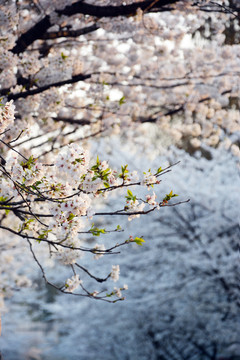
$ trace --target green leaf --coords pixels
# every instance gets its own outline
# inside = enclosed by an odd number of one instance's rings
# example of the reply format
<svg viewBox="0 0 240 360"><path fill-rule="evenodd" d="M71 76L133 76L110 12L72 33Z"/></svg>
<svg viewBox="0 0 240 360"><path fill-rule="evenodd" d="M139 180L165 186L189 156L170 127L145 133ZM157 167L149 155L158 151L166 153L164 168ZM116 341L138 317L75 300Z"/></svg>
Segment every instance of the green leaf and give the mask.
<svg viewBox="0 0 240 360"><path fill-rule="evenodd" d="M132 201L136 201L136 195L135 197L129 189L128 188L127 193L129 195L124 197L129 201L132 200Z"/></svg>
<svg viewBox="0 0 240 360"><path fill-rule="evenodd" d="M134 196L133 195L132 193L128 188L127 192L130 197Z"/></svg>
<svg viewBox="0 0 240 360"><path fill-rule="evenodd" d="M142 246L145 241L143 238L135 237L134 242L138 245Z"/></svg>
<svg viewBox="0 0 240 360"><path fill-rule="evenodd" d="M63 54L65 53L61 52L61 56L64 61L67 57L68 58L69 57Z"/></svg>
<svg viewBox="0 0 240 360"><path fill-rule="evenodd" d="M102 171L101 172L101 176L106 179L107 179L108 175L110 175L110 171L111 173L110 168L108 168Z"/></svg>
<svg viewBox="0 0 240 360"><path fill-rule="evenodd" d="M113 291L112 293L108 294L110 293L106 293L106 297L110 297L114 295Z"/></svg>
<svg viewBox="0 0 240 360"><path fill-rule="evenodd" d="M126 180L127 178L127 173L129 173L129 170L127 169L128 165L124 165L126 166L121 166L121 172L118 176L118 177L123 179Z"/></svg>
<svg viewBox="0 0 240 360"><path fill-rule="evenodd" d="M52 231L53 230L43 230L41 234L38 236L39 242L40 244L41 241L39 240L46 238L47 238L48 233Z"/></svg>
<svg viewBox="0 0 240 360"><path fill-rule="evenodd" d="M177 194L173 194L173 193L172 189L169 194L166 194L165 199L164 197L163 202L167 202L168 201L172 198L178 196Z"/></svg>
<svg viewBox="0 0 240 360"><path fill-rule="evenodd" d="M76 216L72 213L71 212L69 216L68 217L69 222L70 221Z"/></svg>
<svg viewBox="0 0 240 360"><path fill-rule="evenodd" d="M119 104L120 106L126 102L125 100L125 96L122 96L119 101Z"/></svg>
<svg viewBox="0 0 240 360"><path fill-rule="evenodd" d="M22 230L28 230L29 228L30 223L34 221L36 219L29 219L25 221L22 225Z"/></svg>
<svg viewBox="0 0 240 360"><path fill-rule="evenodd" d="M99 166L100 164L99 156L97 156L96 165Z"/></svg>
<svg viewBox="0 0 240 360"><path fill-rule="evenodd" d="M36 160L36 158L35 158L31 155L27 161L25 162L22 161L20 164L21 165L23 169L31 169L34 164Z"/></svg>
<svg viewBox="0 0 240 360"><path fill-rule="evenodd" d="M92 226L90 230L89 229L90 234L91 232L93 236L100 236L100 234L105 234L106 232L106 230L104 229L100 229L94 226L94 224L92 224Z"/></svg>

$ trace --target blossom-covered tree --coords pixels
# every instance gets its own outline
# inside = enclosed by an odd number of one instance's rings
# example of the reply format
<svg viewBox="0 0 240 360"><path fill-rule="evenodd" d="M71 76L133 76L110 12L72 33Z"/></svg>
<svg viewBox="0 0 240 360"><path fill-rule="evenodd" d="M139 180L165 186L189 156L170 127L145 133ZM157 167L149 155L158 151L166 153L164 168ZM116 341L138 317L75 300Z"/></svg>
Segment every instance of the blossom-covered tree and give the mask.
<svg viewBox="0 0 240 360"><path fill-rule="evenodd" d="M78 128L64 125L65 120L59 123L51 118L53 114L58 116L60 111L64 111L65 96L69 92L64 86L90 77L80 74L74 75L74 67L80 66L61 51L52 56L46 54L42 57L41 51L28 53L29 46L51 26L49 14L44 16L47 23L44 31L44 21L40 20L40 34L32 27L28 30L21 28L21 16L27 13L30 20L36 17L38 8L32 10L28 3L13 2L4 2L1 11L1 45L1 90L2 98L0 118L1 128L1 227L12 235L10 243L8 238L1 240L1 270L2 274L1 289L1 297L9 295L14 288L30 284L28 279L20 273L9 271L14 262L17 266L17 256L14 256L14 249L20 247L20 255L24 248L16 242L18 237L25 240L35 261L38 265L46 282L63 292L72 292L80 287L82 291L79 295L116 302L116 298L123 299L121 291L127 289L126 285L104 294L97 290L90 291L85 288L77 271L85 272L99 283L106 282L110 276L114 282L119 279L119 265L113 265L110 273L104 279L96 276L76 261L83 252L91 252L96 259L104 255L114 253L115 248L133 242L142 245L144 239L130 235L122 244L115 243L106 249L104 245L84 246L82 238L85 235L96 236L110 232L118 232L122 230L118 225L114 230L96 227L91 220L94 216L127 215L130 220L165 205L175 195L172 191L158 202L155 193L139 199L129 188L122 208L111 212L99 212L95 210L97 199L117 190L140 185L150 187L160 182L158 178L169 169L158 168L153 174L149 169L140 179L136 171L130 172L127 165L122 166L121 170L112 170L106 161L91 160L88 152L76 143L80 141L76 135ZM43 266L36 254L36 242L48 245L44 250L47 255L60 261L71 268L73 274L59 286L49 282ZM49 5L47 9L51 16L59 17ZM31 41L27 40L31 32L35 37ZM40 138L40 143L35 146L35 140ZM50 149L46 149L45 143L50 143ZM71 134L75 135L72 140L67 137ZM54 134L49 139L49 132ZM13 283L8 279L11 275ZM64 8L70 9L65 3ZM17 108L16 116L14 101ZM73 119L73 123L80 124ZM108 299L117 296L114 300Z"/></svg>
<svg viewBox="0 0 240 360"><path fill-rule="evenodd" d="M163 238L156 248L160 251L161 271L157 273L157 286L161 294L158 304L149 302L154 314L142 311L143 318L139 318L139 333L160 359L193 359L200 355L204 359L216 359L224 347L236 346L238 340L234 334L237 313L239 309L236 256L237 247L235 213L225 210L226 205L235 202L236 188L219 206L224 223L223 229L215 229L216 216L212 216L210 205L217 201L199 191L197 202L194 193L187 211L161 208L181 203L169 200L176 195L171 189L161 192L161 181L174 163L170 160L169 165L138 171L137 158L133 167L116 161L112 164L96 154L92 155L88 140L120 133L129 142L140 142L142 150L150 152L155 138L162 149L173 143L192 154L197 151L210 160L212 156L211 147L230 149L234 156L239 156L239 74L240 70L239 45L239 1L146 0L142 1L60 0L0 0L0 158L1 162L0 189L0 301L12 294L16 289L31 285L32 277L27 263L31 260L38 267L46 283L61 292L112 302L123 299L128 286L124 282L118 285L120 266L115 261L114 254L132 244L142 245L146 239L142 233L124 233L117 220L125 217L131 220L160 209L162 228L174 229L174 235ZM146 291L142 277L137 292L139 296ZM103 260L110 265L106 274L100 268ZM48 269L55 264L54 278L48 276ZM97 274L91 264L92 259L99 265ZM152 124L154 135L150 137L148 123ZM217 302L217 308L213 317L208 317ZM156 323L155 314L163 320ZM109 280L115 281L117 286L112 286ZM191 187L185 175L186 186ZM63 264L65 272L58 271ZM212 237L208 234L211 224ZM114 206L108 206L111 198ZM184 341L180 336L185 331ZM231 213L234 219L227 217Z"/></svg>
<svg viewBox="0 0 240 360"><path fill-rule="evenodd" d="M138 128L139 123L149 122L156 123L161 132L167 135L167 144L174 141L189 151L200 149L204 152L204 145L232 147L232 152L238 152L236 139L233 135L239 128L238 116L239 86L238 82L239 64L239 48L237 35L239 26L239 9L237 1L225 2L200 1L202 2L164 0L158 1L71 1L42 1L35 2L23 1L19 2L11 1L4 2L1 11L1 94L8 100L14 99L17 110L17 130L29 128L34 124L38 127L38 156L41 149L41 139L44 144L43 152L58 148L69 140L126 128L131 124ZM47 131L51 140L47 143L44 135Z"/></svg>
<svg viewBox="0 0 240 360"><path fill-rule="evenodd" d="M162 0L104 2L100 1L8 1L1 2L0 17L1 32L0 36L1 104L1 228L12 234L11 242L4 238L1 243L3 262L3 273L8 274L14 260L17 266L17 257L11 255L20 245L16 243L18 237L24 240L47 282L49 281L43 267L36 254L39 242L47 255L59 259L70 268L73 274L60 285L51 284L64 292L71 292L80 287L84 296L112 301L123 298L121 292L126 286L103 293L85 288L78 271L83 271L100 283L109 279L118 280L119 267L115 264L105 278L98 278L78 262L77 257L84 252L91 252L95 258L112 253L120 246L134 242L140 245L144 242L140 234L129 235L123 243L116 243L105 249L103 244L91 246L82 243L83 236L98 236L110 232L116 233L122 230L116 225L115 229L100 228L94 224L94 216L127 216L131 219L167 205L169 200L177 194L170 190L159 199L154 193L142 196L135 195L135 187L142 185L148 188L160 182L160 177L170 168L150 170L140 175L126 165L117 164L118 168L114 169L104 160L98 158L92 159L86 147L87 139L123 130L130 139L139 129L139 123L154 122L160 131L189 151L200 149L205 152L204 144L215 146L229 146L235 154L239 153L235 135L239 128L239 85L237 75L239 71L239 46L234 38L229 46L225 23L237 30L239 26L239 8L236 3L201 2ZM123 208L112 211L97 211L97 202L102 203L104 196L125 189ZM14 287L7 278L1 284L1 295L8 294ZM13 276L13 283L20 287L29 281L17 272Z"/></svg>
<svg viewBox="0 0 240 360"><path fill-rule="evenodd" d="M119 279L119 265L113 265L110 273L104 279L95 276L78 262L81 253L90 252L97 259L104 255L114 254L115 248L134 242L141 246L144 241L143 237L129 236L123 243L116 243L107 248L102 244L90 247L85 244L82 238L85 235L96 236L107 233L123 231L118 224L114 229L98 228L92 221L93 217L100 216L128 216L129 221L167 205L169 200L177 195L171 191L159 203L154 192L143 197L138 197L129 189L127 190L123 207L114 211L96 211L99 201L112 192L131 187L144 186L148 188L160 183L159 177L169 171L170 166L164 169L160 167L153 173L149 170L143 174L141 179L136 171L130 172L127 165L121 167L120 171L112 170L106 160L101 162L97 156L96 162L90 160L89 152L85 150L75 142L63 147L57 154L51 153L51 163L43 163L31 154L28 158L17 150L13 144L15 139L8 141L0 139L5 148L1 156L1 206L2 214L0 228L16 236L26 240L33 257L39 267L46 282L61 291L71 293L79 287L84 291L78 295L113 302L107 298L116 295L119 299L123 299L121 291L127 289L126 284L121 288L116 288L109 293L101 294L98 290L90 291L83 286L78 271L83 271L100 283L107 281L110 276L114 282ZM49 281L43 267L36 254L34 247L37 243L42 243L46 245L45 251L48 256L58 259L72 269L72 277L68 279L60 287ZM3 138L14 121L14 107L12 100L4 105L1 113L2 131ZM5 265L10 257L4 253L9 251L9 248L17 246L14 241L10 244L7 238L1 242L3 273L7 273ZM2 295L12 289L8 278L0 283ZM20 286L25 284L28 280L18 274L14 279L16 284ZM11 260L15 261L14 256Z"/></svg>

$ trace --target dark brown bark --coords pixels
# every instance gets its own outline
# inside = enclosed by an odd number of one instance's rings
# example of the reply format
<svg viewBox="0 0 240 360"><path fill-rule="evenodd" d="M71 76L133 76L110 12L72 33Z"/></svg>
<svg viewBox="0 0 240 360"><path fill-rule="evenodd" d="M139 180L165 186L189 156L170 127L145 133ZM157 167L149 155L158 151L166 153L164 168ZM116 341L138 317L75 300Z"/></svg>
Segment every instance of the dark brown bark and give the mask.
<svg viewBox="0 0 240 360"><path fill-rule="evenodd" d="M75 83L79 81L82 81L91 77L91 74L87 74L85 75L81 74L73 76L71 79L61 81L54 83L53 83L40 87L31 90L20 92L21 93L12 94L9 89L4 89L1 91L1 95L7 95L8 100L16 100L20 98L26 98L26 97L41 93L51 88L52 87L59 87L64 85L69 84Z"/></svg>
<svg viewBox="0 0 240 360"><path fill-rule="evenodd" d="M81 0L71 5L66 7L62 10L55 11L60 15L70 16L77 14L89 15L94 16L98 18L106 17L129 16L135 14L137 9L140 8L143 10L150 11L150 10L165 11L164 6L173 4L181 0L160 0L155 3L152 8L153 0L146 0L142 2L135 2L129 5L113 6L97 6L85 3L81 1ZM53 24L51 24L49 15L46 16L26 32L20 36L12 50L13 54L18 54L24 52L28 46L32 44L35 40L43 38L47 31Z"/></svg>

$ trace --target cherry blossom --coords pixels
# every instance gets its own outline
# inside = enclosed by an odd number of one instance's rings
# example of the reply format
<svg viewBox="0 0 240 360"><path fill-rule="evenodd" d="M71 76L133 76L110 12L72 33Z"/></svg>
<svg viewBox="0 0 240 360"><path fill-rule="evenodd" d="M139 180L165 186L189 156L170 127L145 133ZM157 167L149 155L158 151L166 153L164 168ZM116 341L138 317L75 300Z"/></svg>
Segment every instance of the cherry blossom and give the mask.
<svg viewBox="0 0 240 360"><path fill-rule="evenodd" d="M80 285L81 284L81 280L79 279L79 275L74 275L72 278L67 280L65 285L67 293L68 292L72 292L77 289Z"/></svg>
<svg viewBox="0 0 240 360"><path fill-rule="evenodd" d="M1 228L15 238L22 237L48 284L48 278L35 253L34 244L39 242L46 257L52 257L71 269L74 278L67 280L70 290L80 281L75 272L84 253L90 253L96 259L102 257L102 261L117 248L133 242L129 240L119 244L117 240L108 249L103 240L100 245L95 242L95 236L103 236L109 232L118 233L118 229L99 228L91 222L97 217L124 216L132 220L164 206L175 205L182 202L167 203L176 195L172 191L165 195L159 194L156 185L161 185L160 178L165 172L158 169L142 169L120 164L117 157L113 166L107 157L102 159L89 151L88 139L98 139L101 134L106 141L113 134L120 134L125 142L141 144L141 152L151 152L153 148L149 135L150 130L164 152L172 143L192 154L200 153L207 157L211 156L209 148L227 148L235 157L239 156L238 134L239 130L239 42L228 35L228 24L237 32L239 28L239 8L229 3L203 1L194 3L188 0L165 3L148 1L54 1L42 0L31 5L27 1L9 0L0 5L0 95L1 173L0 178ZM112 194L123 199L123 207L111 209L107 206ZM110 274L113 279L118 278L119 268L117 264ZM153 189L154 193L146 195L135 189ZM82 295L89 297L93 294L81 286ZM16 246L4 243L4 252ZM106 299L97 289L94 297ZM89 269L81 270L94 278ZM18 287L28 282L17 280ZM130 191L126 197L123 192L126 188ZM143 239L134 241L141 246ZM119 295L118 290L113 290L113 295ZM6 294L12 293L10 287ZM109 154L115 150L110 148Z"/></svg>

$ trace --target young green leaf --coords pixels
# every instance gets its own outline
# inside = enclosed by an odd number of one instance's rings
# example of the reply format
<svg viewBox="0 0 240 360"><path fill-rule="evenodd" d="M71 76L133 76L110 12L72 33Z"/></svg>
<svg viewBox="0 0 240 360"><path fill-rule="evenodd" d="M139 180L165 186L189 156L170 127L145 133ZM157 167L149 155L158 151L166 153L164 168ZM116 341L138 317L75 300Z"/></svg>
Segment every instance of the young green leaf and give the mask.
<svg viewBox="0 0 240 360"><path fill-rule="evenodd" d="M120 98L119 103L120 106L126 102L125 100L125 96L124 96Z"/></svg>
<svg viewBox="0 0 240 360"><path fill-rule="evenodd" d="M173 194L173 193L172 189L168 195L167 193L163 200L163 202L167 202L168 201L172 198L178 196L177 194Z"/></svg>
<svg viewBox="0 0 240 360"><path fill-rule="evenodd" d="M145 241L143 238L135 237L134 242L138 245L142 246L143 245L143 241L144 243Z"/></svg>

